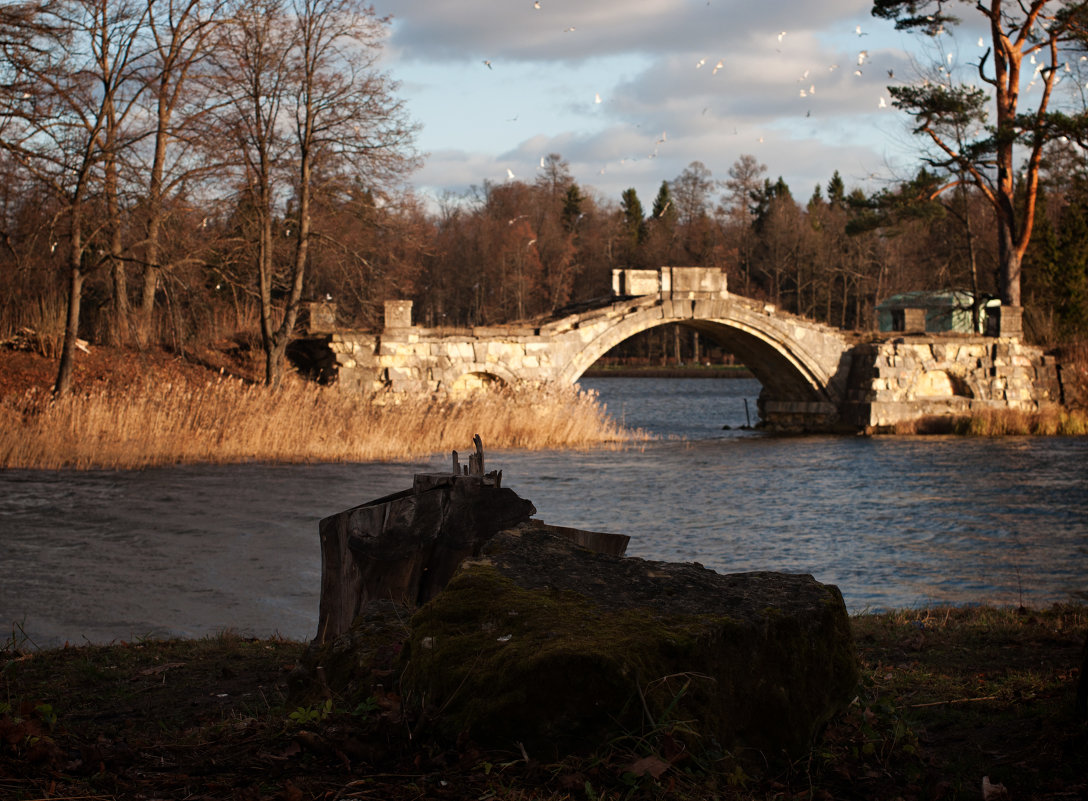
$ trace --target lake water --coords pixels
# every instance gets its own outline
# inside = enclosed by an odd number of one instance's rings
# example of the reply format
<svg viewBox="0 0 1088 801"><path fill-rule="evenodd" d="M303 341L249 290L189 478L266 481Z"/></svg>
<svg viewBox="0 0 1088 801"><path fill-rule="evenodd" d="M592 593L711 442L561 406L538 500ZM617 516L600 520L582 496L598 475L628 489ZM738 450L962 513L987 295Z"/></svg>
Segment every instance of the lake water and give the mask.
<svg viewBox="0 0 1088 801"><path fill-rule="evenodd" d="M753 379L608 379L585 380L624 423L654 432L660 439L620 450L545 452L488 452L488 469L503 469L504 484L535 503L540 518L550 523L632 535L628 554L649 559L698 562L721 572L772 570L807 573L840 587L851 611L949 604L1043 605L1088 597L1088 438L877 438L817 436L777 438L746 430L745 399L753 422L759 386ZM167 635L199 636L225 629L308 640L316 631L320 567L317 524L325 516L411 485L413 473L445 470L449 457L438 454L422 462L292 466L182 466L130 472L0 471L0 626L43 647Z"/></svg>

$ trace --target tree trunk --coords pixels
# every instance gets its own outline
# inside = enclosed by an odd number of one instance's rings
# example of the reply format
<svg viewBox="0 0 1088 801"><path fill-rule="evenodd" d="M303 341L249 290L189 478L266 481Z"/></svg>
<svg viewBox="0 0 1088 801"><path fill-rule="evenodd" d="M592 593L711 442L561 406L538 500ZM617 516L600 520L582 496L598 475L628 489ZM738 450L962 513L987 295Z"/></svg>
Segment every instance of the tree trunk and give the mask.
<svg viewBox="0 0 1088 801"><path fill-rule="evenodd" d="M59 365L58 372L53 391L54 396L65 395L71 391L72 377L74 365L74 356L79 330L81 299L82 288L84 277L76 256L77 261L70 267L69 276L69 294L65 333Z"/></svg>

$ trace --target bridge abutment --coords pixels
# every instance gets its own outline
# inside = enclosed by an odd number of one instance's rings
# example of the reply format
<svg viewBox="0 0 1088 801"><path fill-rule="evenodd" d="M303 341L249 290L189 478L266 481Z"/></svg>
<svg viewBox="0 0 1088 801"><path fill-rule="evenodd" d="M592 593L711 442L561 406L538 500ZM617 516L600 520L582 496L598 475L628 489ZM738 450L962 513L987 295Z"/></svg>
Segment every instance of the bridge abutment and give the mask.
<svg viewBox="0 0 1088 801"><path fill-rule="evenodd" d="M1006 409L1036 411L1061 401L1060 376L1056 360L1038 348L1024 344L1017 338L949 335L902 337L854 346L849 389L843 407L843 422L859 428L892 428L897 424L929 417L950 417L974 414L984 410Z"/></svg>

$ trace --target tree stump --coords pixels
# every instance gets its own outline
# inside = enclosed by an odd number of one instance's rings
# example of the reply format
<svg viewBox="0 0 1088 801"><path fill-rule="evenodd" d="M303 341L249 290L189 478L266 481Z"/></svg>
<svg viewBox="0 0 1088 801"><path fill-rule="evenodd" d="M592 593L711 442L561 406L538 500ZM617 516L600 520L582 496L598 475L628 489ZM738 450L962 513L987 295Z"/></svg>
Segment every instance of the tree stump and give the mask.
<svg viewBox="0 0 1088 801"><path fill-rule="evenodd" d="M501 486L501 472L484 473L483 443L475 436L476 448L465 467L459 463L457 451L453 451L452 474L416 474L411 489L385 496L323 519L319 525L322 556L322 576L317 643L345 633L366 602L381 599L412 607L423 604L443 588L463 559L479 553L480 547L498 531L528 520L536 511L531 502Z"/></svg>

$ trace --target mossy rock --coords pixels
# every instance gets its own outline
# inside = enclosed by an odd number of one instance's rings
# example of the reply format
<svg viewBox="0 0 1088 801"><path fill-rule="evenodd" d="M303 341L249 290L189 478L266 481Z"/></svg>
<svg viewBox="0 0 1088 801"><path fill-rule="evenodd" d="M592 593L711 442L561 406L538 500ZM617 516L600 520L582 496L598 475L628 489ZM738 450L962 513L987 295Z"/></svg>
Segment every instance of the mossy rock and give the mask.
<svg viewBox="0 0 1088 801"><path fill-rule="evenodd" d="M852 699L858 674L847 613L839 590L807 576L775 573L718 574L697 564L672 564L598 554L578 547L538 526L525 524L495 535L480 559L466 561L444 590L412 617L401 683L402 695L436 714L436 725L450 738L466 732L479 743L510 747L520 741L543 757L591 751L612 737L668 730L693 749L755 755L758 761L803 756L827 720Z"/></svg>

